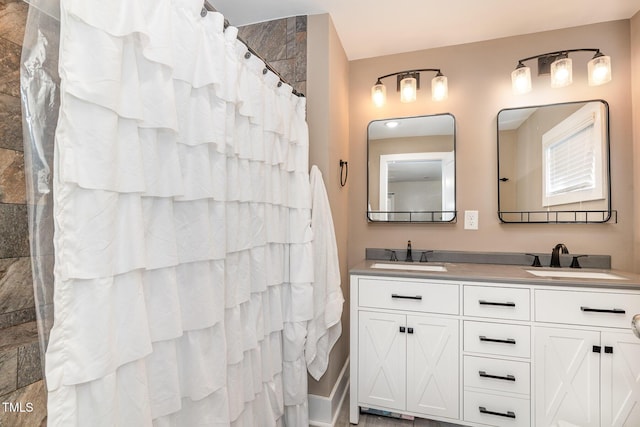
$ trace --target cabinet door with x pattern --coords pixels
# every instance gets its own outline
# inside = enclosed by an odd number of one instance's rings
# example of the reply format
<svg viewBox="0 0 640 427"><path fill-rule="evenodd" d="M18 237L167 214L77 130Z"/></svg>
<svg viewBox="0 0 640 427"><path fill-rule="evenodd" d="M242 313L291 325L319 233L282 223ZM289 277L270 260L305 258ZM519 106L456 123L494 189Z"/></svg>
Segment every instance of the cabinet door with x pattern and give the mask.
<svg viewBox="0 0 640 427"><path fill-rule="evenodd" d="M630 332L602 332L602 350L601 363L602 369L601 392L601 410L602 426L621 427L629 427L640 426L640 341Z"/></svg>
<svg viewBox="0 0 640 427"><path fill-rule="evenodd" d="M376 312L362 311L359 313L358 326L359 352L357 368L359 372L358 394L360 403L373 405L390 409L405 410L406 403L406 316L402 314L393 314Z"/></svg>
<svg viewBox="0 0 640 427"><path fill-rule="evenodd" d="M560 420L585 427L600 427L600 348L600 335L599 331L536 327L534 333L535 399L536 427L557 425Z"/></svg>

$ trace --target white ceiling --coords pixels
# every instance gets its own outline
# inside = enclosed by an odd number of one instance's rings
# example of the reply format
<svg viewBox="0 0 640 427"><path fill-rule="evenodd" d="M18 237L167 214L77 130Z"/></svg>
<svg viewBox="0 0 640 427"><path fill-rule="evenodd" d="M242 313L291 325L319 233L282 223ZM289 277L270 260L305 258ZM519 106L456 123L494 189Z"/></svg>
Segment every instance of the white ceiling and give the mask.
<svg viewBox="0 0 640 427"><path fill-rule="evenodd" d="M498 115L499 119L499 130L514 130L519 128L533 113L537 111L538 107L533 107L529 108L521 108L509 109L500 111Z"/></svg>
<svg viewBox="0 0 640 427"><path fill-rule="evenodd" d="M216 9L223 13L232 25L238 26L291 16L330 13L349 60L353 60L390 54L460 44L621 19L631 18L640 8L640 0L406 0L394 1L384 0L208 0Z"/></svg>

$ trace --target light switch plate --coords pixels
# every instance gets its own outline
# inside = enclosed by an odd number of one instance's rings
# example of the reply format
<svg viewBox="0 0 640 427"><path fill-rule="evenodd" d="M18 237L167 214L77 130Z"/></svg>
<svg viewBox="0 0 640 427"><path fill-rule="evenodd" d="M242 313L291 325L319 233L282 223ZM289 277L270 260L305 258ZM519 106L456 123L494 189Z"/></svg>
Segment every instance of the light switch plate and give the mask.
<svg viewBox="0 0 640 427"><path fill-rule="evenodd" d="M478 228L478 211L476 210L466 210L465 213L465 217L464 228L470 230L477 230Z"/></svg>

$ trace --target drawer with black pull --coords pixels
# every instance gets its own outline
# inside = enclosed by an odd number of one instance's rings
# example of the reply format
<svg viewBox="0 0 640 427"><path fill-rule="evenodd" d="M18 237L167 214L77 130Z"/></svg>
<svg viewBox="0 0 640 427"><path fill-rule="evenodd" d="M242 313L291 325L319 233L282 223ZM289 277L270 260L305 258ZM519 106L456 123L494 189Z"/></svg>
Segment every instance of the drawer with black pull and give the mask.
<svg viewBox="0 0 640 427"><path fill-rule="evenodd" d="M623 328L629 328L633 315L637 313L640 306L640 295L620 293L536 289L535 294L535 321L544 322L583 325Z"/></svg>
<svg viewBox="0 0 640 427"><path fill-rule="evenodd" d="M521 288L512 288L483 286L465 285L463 289L464 297L464 315L482 317L504 319L521 320L526 321L530 319L530 293L529 289Z"/></svg>
<svg viewBox="0 0 640 427"><path fill-rule="evenodd" d="M527 396L530 394L530 366L529 362L498 359L465 355L464 358L464 388L474 388L521 394Z"/></svg>
<svg viewBox="0 0 640 427"><path fill-rule="evenodd" d="M527 398L521 398L508 396L504 396L465 390L464 395L464 421L472 422L494 426L525 427L530 426L530 400Z"/></svg>
<svg viewBox="0 0 640 427"><path fill-rule="evenodd" d="M530 327L525 325L518 325L470 321L464 321L464 351L469 352L528 358L530 357Z"/></svg>
<svg viewBox="0 0 640 427"><path fill-rule="evenodd" d="M358 302L360 306L369 307L447 314L459 314L459 286L455 284L432 282L416 282L408 280L377 279L361 278L358 283Z"/></svg>

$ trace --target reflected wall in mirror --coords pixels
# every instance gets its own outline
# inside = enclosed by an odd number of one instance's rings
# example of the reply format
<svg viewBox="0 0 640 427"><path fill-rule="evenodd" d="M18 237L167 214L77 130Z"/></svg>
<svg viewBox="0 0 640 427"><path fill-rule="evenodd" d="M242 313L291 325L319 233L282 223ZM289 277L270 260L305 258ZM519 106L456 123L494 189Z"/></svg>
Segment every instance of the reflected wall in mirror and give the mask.
<svg viewBox="0 0 640 427"><path fill-rule="evenodd" d="M601 100L505 109L500 111L497 118L498 144L498 208L500 220L509 223L525 222L554 223L596 223L607 222L611 217L609 154L609 129L608 104Z"/></svg>
<svg viewBox="0 0 640 427"><path fill-rule="evenodd" d="M370 222L452 222L456 219L455 202L455 120L451 113L427 116L389 119L372 121L368 127L368 197L367 216Z"/></svg>

